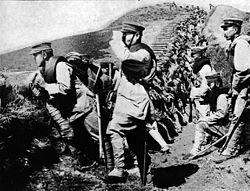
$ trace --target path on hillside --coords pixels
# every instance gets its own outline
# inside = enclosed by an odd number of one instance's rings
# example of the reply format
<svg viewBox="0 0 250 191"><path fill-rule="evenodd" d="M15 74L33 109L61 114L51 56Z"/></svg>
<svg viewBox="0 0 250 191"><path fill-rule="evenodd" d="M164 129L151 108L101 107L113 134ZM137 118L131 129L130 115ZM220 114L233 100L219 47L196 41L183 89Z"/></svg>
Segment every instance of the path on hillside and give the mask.
<svg viewBox="0 0 250 191"><path fill-rule="evenodd" d="M157 58L159 58L160 55L166 53L167 47L166 47L170 42L171 44L171 37L172 39L175 35L175 25L181 21L181 20L185 20L190 14L191 13L180 13L179 15L172 20L166 20L161 23L162 28L159 33L159 34L156 35L152 43L150 43L150 45L154 52Z"/></svg>

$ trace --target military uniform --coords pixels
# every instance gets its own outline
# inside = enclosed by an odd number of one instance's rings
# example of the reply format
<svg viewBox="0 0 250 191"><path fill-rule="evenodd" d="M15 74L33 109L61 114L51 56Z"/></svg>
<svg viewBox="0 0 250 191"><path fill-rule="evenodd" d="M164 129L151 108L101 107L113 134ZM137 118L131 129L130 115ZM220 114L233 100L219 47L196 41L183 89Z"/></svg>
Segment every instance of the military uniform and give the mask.
<svg viewBox="0 0 250 191"><path fill-rule="evenodd" d="M89 91L87 87L82 83L76 75L73 75L73 69L69 65L67 61L64 57L59 57L51 56L47 62L46 60L44 66L40 67L40 71L34 76L33 83L38 84L44 88L47 92L49 96L48 100L46 102L46 107L52 118L59 126L59 133L64 142L70 147L72 154L76 151L74 143L73 144L76 133L74 136L74 129L79 129L78 125L79 126L84 124L86 129L94 139L98 139L98 130L97 115L96 111L94 107L94 97L93 93ZM50 43L43 43L32 47L30 54L34 55L46 50L52 50ZM64 152L66 147L58 147L58 152Z"/></svg>
<svg viewBox="0 0 250 191"><path fill-rule="evenodd" d="M221 159L215 160L215 162L219 162L223 161L223 156L225 160L226 159L239 154L240 146L240 142L243 130L249 137L250 122L249 118L250 114L249 109L247 109L248 94L249 90L250 78L250 46L248 41L249 37L246 38L238 33L234 33L231 38L231 43L228 51L230 60L232 61L233 67L232 92L232 100L236 100L232 104L234 109L233 112L233 116L229 130L231 132L238 120L240 120L238 125L235 130L225 150L222 152ZM241 28L243 21L238 18L226 18L221 26L225 31L232 26ZM249 141L246 144L249 150L250 146Z"/></svg>
<svg viewBox="0 0 250 191"><path fill-rule="evenodd" d="M146 45L139 42L125 48L123 60L119 79L117 81L118 84L117 97L113 114L112 119L108 128L107 133L111 135L111 140L112 142L115 160L115 169L106 178L106 182L110 183L114 183L118 176L120 182L126 179L121 173L117 173L118 171L123 172L125 164L124 161L124 138L126 138L130 149L136 154L141 176L142 178L143 170L144 155L146 155L146 172L150 161L150 159L148 154L144 152L146 129L146 122L150 115L151 103L147 92L143 85L139 83L140 77L148 79L148 74L152 75L151 71L155 57L151 49ZM141 26L130 22L123 24L122 33L141 33L145 29ZM138 75L135 75L136 71Z"/></svg>
<svg viewBox="0 0 250 191"><path fill-rule="evenodd" d="M199 54L201 55L197 58L196 58L192 67L193 71L193 72L197 77L196 81L197 80L199 84L195 87L192 87L190 95L190 99L194 99L198 117L198 119L204 117L208 114L209 110L209 105L204 100L205 97L208 89L207 82L205 77L208 75L215 74L215 71L212 66L210 62L209 58L205 57L203 54L205 50L205 47L192 47L191 50L191 54Z"/></svg>
<svg viewBox="0 0 250 191"><path fill-rule="evenodd" d="M214 88L213 88L208 97L209 106L210 110L208 115L202 118L200 118L195 128L195 139L193 147L190 152L191 155L195 155L203 148L201 147L207 145L206 138L207 134L211 135L215 137L219 138L227 133L228 129L229 120L228 117L228 95L229 88L225 88L218 87ZM206 78L208 82L209 83L218 81L220 78L220 76L216 74L215 75L207 76Z"/></svg>

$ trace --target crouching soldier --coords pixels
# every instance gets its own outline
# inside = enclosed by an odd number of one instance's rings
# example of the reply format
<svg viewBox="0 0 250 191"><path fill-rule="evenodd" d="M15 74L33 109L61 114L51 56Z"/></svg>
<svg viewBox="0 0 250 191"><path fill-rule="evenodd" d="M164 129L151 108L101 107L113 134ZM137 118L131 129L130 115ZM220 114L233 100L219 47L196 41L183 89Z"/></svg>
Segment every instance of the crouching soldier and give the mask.
<svg viewBox="0 0 250 191"><path fill-rule="evenodd" d="M208 94L208 101L210 109L209 115L204 117L200 118L197 124L196 125L194 145L189 154L185 155L183 159L187 159L195 155L205 147L208 143L207 134L213 137L218 138L222 137L223 136L227 133L228 129L229 122L228 115L228 96L227 94L229 90L230 89L226 87L222 87L222 81L219 74L212 74L214 75L206 76L206 77L209 89Z"/></svg>
<svg viewBox="0 0 250 191"><path fill-rule="evenodd" d="M43 93L48 95L45 103L48 111L51 117L58 126L57 133L53 136L58 139L57 151L61 154L75 155L80 150L84 148L88 148L87 153L95 159L98 155L94 153L93 147L89 146L82 146L88 142L83 138L74 139L78 135L79 137L79 132L83 132L87 130L87 134L91 134L86 137L92 137L93 139L89 138L89 141L93 141L94 139L98 139L98 126L94 101L94 95L79 79L73 72L72 68L64 57L59 57L53 56L53 51L51 47L51 43L43 43L32 47L30 54L34 56L34 59L39 69L39 71L33 76L31 88L34 94L38 97ZM84 124L85 128L81 128Z"/></svg>

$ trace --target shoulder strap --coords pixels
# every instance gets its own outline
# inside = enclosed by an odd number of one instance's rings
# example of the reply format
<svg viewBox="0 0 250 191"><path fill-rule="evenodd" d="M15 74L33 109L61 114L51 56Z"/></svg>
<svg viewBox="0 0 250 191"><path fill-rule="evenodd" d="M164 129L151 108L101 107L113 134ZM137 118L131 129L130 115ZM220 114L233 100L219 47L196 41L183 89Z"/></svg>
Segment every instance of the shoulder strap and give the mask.
<svg viewBox="0 0 250 191"><path fill-rule="evenodd" d="M232 43L230 47L234 47L237 43L239 40L244 40L248 42L249 44L250 42L250 36L246 35L241 35L235 39Z"/></svg>

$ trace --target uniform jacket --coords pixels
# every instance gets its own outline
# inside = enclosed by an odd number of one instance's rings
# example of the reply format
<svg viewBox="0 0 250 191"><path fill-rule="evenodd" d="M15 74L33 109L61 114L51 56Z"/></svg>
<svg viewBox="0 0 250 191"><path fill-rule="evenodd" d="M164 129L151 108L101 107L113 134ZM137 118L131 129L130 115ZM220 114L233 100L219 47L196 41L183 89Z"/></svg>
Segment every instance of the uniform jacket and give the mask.
<svg viewBox="0 0 250 191"><path fill-rule="evenodd" d="M72 121L78 118L92 109L94 104L93 93L81 82L77 76L73 74L73 70L68 64L64 58L60 57L51 57L41 72L45 82L45 88L48 92L50 97L48 102L55 107L61 112L63 116L68 117Z"/></svg>
<svg viewBox="0 0 250 191"><path fill-rule="evenodd" d="M150 109L150 100L148 94L145 89L144 86L137 82L136 83L132 83L128 80L124 74L122 74L120 78L120 80L117 92L117 98L115 106L114 111L113 117L117 117L120 118L120 123L124 119L123 123L130 123L130 120L134 118L140 120L145 120L147 117L149 113ZM152 66L153 58L152 59L153 51L152 53L147 49L143 47L138 47L138 45L137 44L134 48L133 46L129 49L125 49L123 60L130 59L139 60L137 61L144 62L148 69L148 73L149 71Z"/></svg>
<svg viewBox="0 0 250 191"><path fill-rule="evenodd" d="M201 82L200 87L192 87L190 95L191 98L199 98L204 97L208 89L207 83L206 76L211 75L215 73L216 73L212 66L211 65L210 60L206 57L202 56L202 57L195 61L194 65L193 66L193 73L197 75ZM202 99L201 101L203 101Z"/></svg>
<svg viewBox="0 0 250 191"><path fill-rule="evenodd" d="M230 45L229 50L229 57L231 57L232 64L233 70L233 74L232 87L234 91L239 93L242 89L250 85L250 46L249 42L250 40L250 36L241 35L241 36L236 37Z"/></svg>
<svg viewBox="0 0 250 191"><path fill-rule="evenodd" d="M210 112L208 116L203 119L210 125L227 125L229 121L228 118L228 96L227 94L229 90L229 88L217 88L219 89L215 89L209 96L209 100Z"/></svg>

